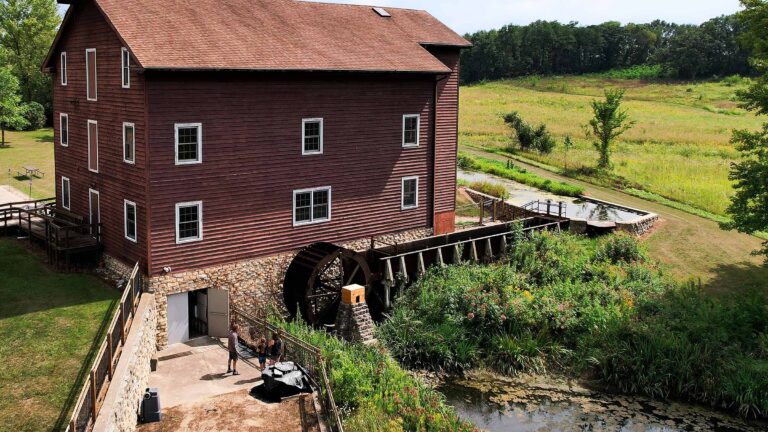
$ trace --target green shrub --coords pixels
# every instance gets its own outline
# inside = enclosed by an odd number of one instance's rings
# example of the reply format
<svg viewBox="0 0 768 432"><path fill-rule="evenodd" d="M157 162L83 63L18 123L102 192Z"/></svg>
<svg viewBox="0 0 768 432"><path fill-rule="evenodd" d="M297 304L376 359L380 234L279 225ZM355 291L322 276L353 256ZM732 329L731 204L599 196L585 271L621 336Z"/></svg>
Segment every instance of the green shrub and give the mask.
<svg viewBox="0 0 768 432"><path fill-rule="evenodd" d="M552 152L556 145L556 143L547 130L546 125L542 124L535 128L523 120L518 112L512 112L505 115L503 118L506 124L513 129L515 137L521 150L535 150L542 154L548 154Z"/></svg>
<svg viewBox="0 0 768 432"><path fill-rule="evenodd" d="M466 170L471 170L475 169L474 160L469 156L465 154L459 154L457 160L457 165L459 169Z"/></svg>
<svg viewBox="0 0 768 432"><path fill-rule="evenodd" d="M478 181L472 182L468 185L469 188L498 198L505 199L509 198L509 193L505 186L498 183L494 183L486 181Z"/></svg>
<svg viewBox="0 0 768 432"><path fill-rule="evenodd" d="M729 298L714 297L692 284L677 284L648 260L634 237L621 235L593 241L566 234L535 233L528 239L518 239L505 262L488 266L468 264L429 269L427 275L407 290L396 305L391 320L380 326L376 333L397 360L410 367L457 372L482 365L507 374L522 372L559 372L578 377L587 376L613 389L660 398L681 398L724 407L749 416L768 417L768 294L756 292Z"/></svg>
<svg viewBox="0 0 768 432"><path fill-rule="evenodd" d="M668 77L669 73L660 65L636 65L628 68L612 70L601 74L603 76L614 79L628 79L653 80Z"/></svg>
<svg viewBox="0 0 768 432"><path fill-rule="evenodd" d="M535 187L542 190L551 192L558 195L576 197L581 196L584 192L583 188L563 182L557 182L546 179L512 165L508 165L503 162L481 157L477 157L460 153L459 158L467 161L466 163L471 165L472 169Z"/></svg>
<svg viewBox="0 0 768 432"><path fill-rule="evenodd" d="M22 115L26 121L26 124L23 130L28 131L33 131L41 128L45 126L46 119L44 107L37 102L32 101L23 105L22 108Z"/></svg>
<svg viewBox="0 0 768 432"><path fill-rule="evenodd" d="M595 256L597 260L607 260L615 264L622 262L627 263L644 260L645 255L636 239L626 234L618 234L609 237L600 243Z"/></svg>
<svg viewBox="0 0 768 432"><path fill-rule="evenodd" d="M321 331L314 330L301 323L290 323L278 322L280 326L302 339L320 348L325 359L330 365L330 379L336 401L344 415L344 428L348 431L408 431L433 432L472 431L476 430L470 423L460 419L453 408L447 405L442 395L403 370L382 348L357 344L352 345Z"/></svg>

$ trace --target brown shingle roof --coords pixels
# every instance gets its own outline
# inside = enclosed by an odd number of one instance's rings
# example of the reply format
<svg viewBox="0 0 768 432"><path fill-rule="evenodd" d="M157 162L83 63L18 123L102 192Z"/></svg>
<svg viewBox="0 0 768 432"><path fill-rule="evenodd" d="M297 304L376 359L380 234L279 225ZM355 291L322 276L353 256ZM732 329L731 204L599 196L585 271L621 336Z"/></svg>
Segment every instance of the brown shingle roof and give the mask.
<svg viewBox="0 0 768 432"><path fill-rule="evenodd" d="M442 63L428 52L422 45L470 46L467 41L426 12L414 10L387 8L392 18L381 17L368 6L308 2L290 0L94 0L128 46L142 67L149 69L210 69L420 72L438 73L450 71Z"/></svg>

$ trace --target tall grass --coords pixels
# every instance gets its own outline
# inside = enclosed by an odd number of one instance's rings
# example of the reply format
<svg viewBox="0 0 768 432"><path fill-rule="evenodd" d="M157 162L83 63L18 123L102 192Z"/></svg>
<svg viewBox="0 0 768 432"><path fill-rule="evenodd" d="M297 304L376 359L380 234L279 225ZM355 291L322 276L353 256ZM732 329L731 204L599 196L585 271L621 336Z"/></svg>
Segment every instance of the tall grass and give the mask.
<svg viewBox="0 0 768 432"><path fill-rule="evenodd" d="M331 366L331 382L335 399L344 414L344 429L351 432L386 431L452 432L477 431L473 425L460 419L452 407L446 405L443 396L406 372L382 348L356 344L349 344L324 332L315 330L299 322L279 324L284 328L303 340L321 348L322 354Z"/></svg>
<svg viewBox="0 0 768 432"><path fill-rule="evenodd" d="M749 83L730 80L723 82L670 83L608 78L600 76L522 78L470 86L461 90L460 145L507 148L511 139L500 115L517 110L531 123L545 123L556 140L561 141L567 135L573 136L574 148L566 153L560 144L549 156L527 151L525 156L554 166L576 169L595 166L598 155L584 134L582 127L590 118L589 101L601 95L605 87L622 87L626 89L625 105L636 126L624 135L613 156L614 172L642 189L719 215L723 215L733 190L728 177L729 164L739 156L730 143L732 129L758 129L761 119L738 108L733 93Z"/></svg>
<svg viewBox="0 0 768 432"><path fill-rule="evenodd" d="M658 269L633 237L617 236L595 242L571 236L542 233L515 245L506 263L492 266L464 265L433 269L398 301L392 319L379 328L378 335L397 359L412 367L457 372L482 365L510 375L519 372L556 372L595 379L608 388L660 398L681 398L727 408L749 416L768 417L768 299L763 292L732 298L714 298L703 294L697 284L677 284Z"/></svg>
<svg viewBox="0 0 768 432"><path fill-rule="evenodd" d="M459 157L460 159L460 166L464 169L468 169L480 171L489 174L508 179L559 195L577 197L583 194L583 188L563 182L559 182L544 178L515 166L506 164L502 162L486 158L461 153Z"/></svg>

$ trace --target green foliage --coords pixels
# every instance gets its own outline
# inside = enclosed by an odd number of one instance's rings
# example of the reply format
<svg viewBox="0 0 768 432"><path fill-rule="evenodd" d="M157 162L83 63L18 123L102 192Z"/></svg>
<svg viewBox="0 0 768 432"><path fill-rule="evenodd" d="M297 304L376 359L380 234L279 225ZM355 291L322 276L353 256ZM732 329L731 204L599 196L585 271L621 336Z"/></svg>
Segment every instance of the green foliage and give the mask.
<svg viewBox="0 0 768 432"><path fill-rule="evenodd" d="M722 76L751 73L746 50L739 45L739 39L746 32L735 16L722 16L698 25L679 25L658 20L645 24L621 24L614 22L585 26L548 21L537 21L524 26L507 25L498 30L482 31L464 36L474 44L473 50L462 51L462 82L469 83L534 75L551 76L555 75L604 73L612 79L652 79L669 76L679 78Z"/></svg>
<svg viewBox="0 0 768 432"><path fill-rule="evenodd" d="M504 116L505 123L514 130L516 139L519 145L521 150L533 150L543 154L549 154L554 150L556 143L547 130L546 125L542 124L535 128L523 120L521 116L516 112L511 112Z"/></svg>
<svg viewBox="0 0 768 432"><path fill-rule="evenodd" d="M49 75L41 70L41 66L52 43L61 20L55 0L6 0L0 2L0 46L3 52L3 62L11 66L14 74L18 78L22 97L25 102L36 101L45 106L50 105L51 91L51 80Z"/></svg>
<svg viewBox="0 0 768 432"><path fill-rule="evenodd" d="M430 432L475 431L470 423L460 420L452 407L446 405L443 396L406 372L380 347L348 344L326 333L312 329L301 323L278 323L291 333L320 348L324 357L330 366L331 374L330 378L336 402L344 413L344 428L348 431L411 431Z"/></svg>
<svg viewBox="0 0 768 432"><path fill-rule="evenodd" d="M651 65L645 64L634 65L627 68L611 70L601 74L599 74L607 78L614 79L637 80L653 80L663 78L667 75L661 65L655 64Z"/></svg>
<svg viewBox="0 0 768 432"><path fill-rule="evenodd" d="M475 157L464 153L460 153L459 158L464 160L467 165L473 169L535 187L539 189L551 192L558 195L577 197L583 194L583 189L577 186L562 182L558 182L543 178L512 165L506 165L502 162L480 157Z"/></svg>
<svg viewBox="0 0 768 432"><path fill-rule="evenodd" d="M768 331L768 299L765 292L719 299L703 293L697 285L679 285L648 261L634 238L625 235L596 242L565 234L538 233L515 244L506 262L490 266L464 265L430 269L397 303L391 320L379 327L377 335L397 358L407 366L454 372L485 366L507 374L551 371L590 377L611 388L658 397L680 397L726 407L748 415L768 416L768 357L765 350Z"/></svg>
<svg viewBox="0 0 768 432"><path fill-rule="evenodd" d="M587 136L593 135L597 140L594 144L600 155L598 167L603 169L611 167L610 156L612 151L611 147L616 138L617 138L632 127L635 123L628 120L628 115L626 111L621 111L621 104L624 94L624 90L620 89L606 89L604 94L605 96L605 101L595 100L591 101L591 105L594 117L589 121L587 129Z"/></svg>
<svg viewBox="0 0 768 432"><path fill-rule="evenodd" d="M740 160L732 164L729 179L734 182L735 193L726 212L731 216L732 221L721 224L722 227L752 234L761 231L768 232L768 123L764 123L762 129L758 131L738 130L733 132L732 142L741 153ZM741 0L746 9L739 15L748 29L743 41L752 48L754 56L752 62L765 74L753 83L748 90L737 93L743 102L743 107L760 115L768 115L768 36L765 31L765 27L768 22L768 2L761 0ZM757 252L765 256L765 263L768 267L768 241L762 243L763 249Z"/></svg>
<svg viewBox="0 0 768 432"><path fill-rule="evenodd" d="M486 181L475 181L468 184L469 188L498 198L505 199L509 198L509 192L504 185L498 183L494 183Z"/></svg>
<svg viewBox="0 0 768 432"><path fill-rule="evenodd" d="M0 67L0 129L2 129L2 137L0 144L5 146L5 130L11 128L20 128L25 126L25 120L22 114L22 110L18 93L18 81L11 71L9 67Z"/></svg>
<svg viewBox="0 0 768 432"><path fill-rule="evenodd" d="M646 256L636 239L626 234L618 234L604 239L598 247L595 256L596 260L608 261L613 264L626 263L631 263L645 260Z"/></svg>
<svg viewBox="0 0 768 432"><path fill-rule="evenodd" d="M45 126L46 119L44 107L40 103L32 101L33 102L26 103L21 106L21 115L25 120L26 124L23 130L32 131L40 129Z"/></svg>

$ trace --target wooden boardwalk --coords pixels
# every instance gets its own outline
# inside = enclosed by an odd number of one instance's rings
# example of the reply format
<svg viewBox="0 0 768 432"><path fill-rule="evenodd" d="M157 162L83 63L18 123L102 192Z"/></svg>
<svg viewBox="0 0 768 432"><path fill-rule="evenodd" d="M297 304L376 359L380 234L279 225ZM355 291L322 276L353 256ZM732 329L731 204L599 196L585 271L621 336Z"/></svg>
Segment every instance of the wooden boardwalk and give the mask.
<svg viewBox="0 0 768 432"><path fill-rule="evenodd" d="M0 205L0 234L21 236L28 237L30 242L36 242L44 246L52 264L69 266L71 258L77 255L87 254L101 251L101 224L83 223L83 218L65 210L56 208L53 199L40 200L11 203Z"/></svg>

